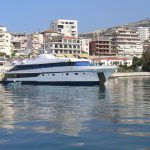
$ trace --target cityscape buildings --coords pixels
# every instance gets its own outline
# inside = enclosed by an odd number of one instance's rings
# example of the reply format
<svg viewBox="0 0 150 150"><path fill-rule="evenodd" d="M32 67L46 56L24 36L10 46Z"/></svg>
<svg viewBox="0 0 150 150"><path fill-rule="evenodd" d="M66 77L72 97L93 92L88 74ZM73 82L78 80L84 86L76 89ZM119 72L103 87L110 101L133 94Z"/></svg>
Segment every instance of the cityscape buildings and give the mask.
<svg viewBox="0 0 150 150"><path fill-rule="evenodd" d="M97 30L92 32L80 34L78 37L78 24L77 20L71 20L59 19L52 22L52 28L49 28L41 32L33 33L22 33L8 32L7 27L0 26L0 52L10 56L14 53L16 56L23 55L27 55L31 54L33 55L37 55L41 52L51 53L57 56L74 57L80 57L87 58L89 57L93 59L96 58L97 60L105 62L105 58L111 62L107 64L115 64L117 61L119 65L128 62L125 60L129 59L128 65L131 64L131 60L134 56L138 57L142 57L143 50L148 50L150 45L150 27L140 27L132 28L122 27L118 27L110 29L105 29Z"/></svg>

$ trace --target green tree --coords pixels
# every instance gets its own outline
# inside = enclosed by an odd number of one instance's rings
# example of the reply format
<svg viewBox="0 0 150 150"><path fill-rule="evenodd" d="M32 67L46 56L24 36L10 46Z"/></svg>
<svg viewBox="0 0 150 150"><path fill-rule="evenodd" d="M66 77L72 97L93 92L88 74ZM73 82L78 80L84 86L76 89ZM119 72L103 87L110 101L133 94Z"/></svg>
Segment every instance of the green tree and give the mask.
<svg viewBox="0 0 150 150"><path fill-rule="evenodd" d="M133 57L131 68L133 71L137 71L138 69L142 64L142 59L137 57Z"/></svg>
<svg viewBox="0 0 150 150"><path fill-rule="evenodd" d="M143 71L147 71L150 72L150 51L147 51L143 53L142 60L142 69Z"/></svg>
<svg viewBox="0 0 150 150"><path fill-rule="evenodd" d="M0 56L6 56L6 53L2 52L0 52Z"/></svg>
<svg viewBox="0 0 150 150"><path fill-rule="evenodd" d="M15 57L16 53L14 52L12 52L11 57Z"/></svg>

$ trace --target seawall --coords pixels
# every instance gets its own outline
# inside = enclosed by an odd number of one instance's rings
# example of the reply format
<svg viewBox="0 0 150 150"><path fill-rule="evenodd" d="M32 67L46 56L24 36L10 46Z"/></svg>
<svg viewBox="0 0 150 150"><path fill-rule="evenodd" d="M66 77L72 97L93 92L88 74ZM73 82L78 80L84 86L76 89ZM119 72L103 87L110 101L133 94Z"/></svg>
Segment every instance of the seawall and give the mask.
<svg viewBox="0 0 150 150"><path fill-rule="evenodd" d="M141 76L149 76L150 78L150 72L127 72L123 73L116 73L112 74L111 78L120 77L128 77Z"/></svg>

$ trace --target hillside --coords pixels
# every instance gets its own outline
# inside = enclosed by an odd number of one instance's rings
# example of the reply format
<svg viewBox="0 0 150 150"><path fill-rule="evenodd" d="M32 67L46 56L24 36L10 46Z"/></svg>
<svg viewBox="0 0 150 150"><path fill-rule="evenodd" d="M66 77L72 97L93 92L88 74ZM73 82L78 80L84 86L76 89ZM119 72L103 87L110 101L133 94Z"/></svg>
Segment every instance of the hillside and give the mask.
<svg viewBox="0 0 150 150"><path fill-rule="evenodd" d="M123 25L123 26L131 28L140 27L138 26L146 27L150 27L150 18L149 18L139 21L127 24Z"/></svg>

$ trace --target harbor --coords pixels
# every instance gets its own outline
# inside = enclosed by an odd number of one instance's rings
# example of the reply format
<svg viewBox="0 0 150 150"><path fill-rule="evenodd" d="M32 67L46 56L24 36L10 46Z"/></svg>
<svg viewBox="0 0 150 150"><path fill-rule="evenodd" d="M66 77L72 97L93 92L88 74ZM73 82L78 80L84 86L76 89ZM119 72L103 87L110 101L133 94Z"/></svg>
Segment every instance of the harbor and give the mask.
<svg viewBox="0 0 150 150"><path fill-rule="evenodd" d="M62 1L44 0L45 1L29 0L22 1L18 0L2 0L0 12L0 150L150 150L150 7L150 0L144 0L140 1L130 0L123 1L117 0L94 0L90 1L84 0L77 0L73 1L67 0Z"/></svg>

